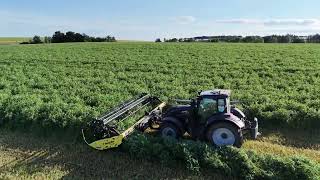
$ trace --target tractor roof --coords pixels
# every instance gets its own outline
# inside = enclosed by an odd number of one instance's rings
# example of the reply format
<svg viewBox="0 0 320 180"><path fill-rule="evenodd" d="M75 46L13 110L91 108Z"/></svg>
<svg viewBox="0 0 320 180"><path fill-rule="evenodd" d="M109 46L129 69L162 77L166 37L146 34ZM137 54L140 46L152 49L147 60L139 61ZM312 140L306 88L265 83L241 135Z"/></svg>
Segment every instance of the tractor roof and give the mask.
<svg viewBox="0 0 320 180"><path fill-rule="evenodd" d="M223 89L213 89L215 90L210 90L202 91L200 94L200 96L211 95L211 96L214 95L218 95L216 96L220 95L229 96L231 95L231 90Z"/></svg>

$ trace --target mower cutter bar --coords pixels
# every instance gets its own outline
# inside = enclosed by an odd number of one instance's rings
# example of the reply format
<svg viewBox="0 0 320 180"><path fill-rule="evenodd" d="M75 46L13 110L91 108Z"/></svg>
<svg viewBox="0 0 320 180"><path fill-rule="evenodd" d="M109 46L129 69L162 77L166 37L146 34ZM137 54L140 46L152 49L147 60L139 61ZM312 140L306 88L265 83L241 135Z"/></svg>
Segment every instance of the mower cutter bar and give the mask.
<svg viewBox="0 0 320 180"><path fill-rule="evenodd" d="M149 94L141 94L141 95L131 99L125 102L114 108L110 111L88 123L86 127L82 129L82 133L85 143L95 149L99 150L103 150L117 147L121 144L123 139L125 138L135 130L133 129L139 128L139 124L144 124L154 117L156 113L164 107L166 103L162 103L158 98L150 96ZM127 118L131 116L145 107L150 104L155 107L152 111L148 112L132 126L122 131L116 127L118 126L111 124L116 124L127 119ZM117 120L116 123L109 123L115 120Z"/></svg>
<svg viewBox="0 0 320 180"><path fill-rule="evenodd" d="M134 98L124 103L113 109L112 110L96 120L102 120L104 124L107 124L120 116L133 109L141 104L148 103L150 103L150 98L152 97L148 94L141 94L138 98Z"/></svg>

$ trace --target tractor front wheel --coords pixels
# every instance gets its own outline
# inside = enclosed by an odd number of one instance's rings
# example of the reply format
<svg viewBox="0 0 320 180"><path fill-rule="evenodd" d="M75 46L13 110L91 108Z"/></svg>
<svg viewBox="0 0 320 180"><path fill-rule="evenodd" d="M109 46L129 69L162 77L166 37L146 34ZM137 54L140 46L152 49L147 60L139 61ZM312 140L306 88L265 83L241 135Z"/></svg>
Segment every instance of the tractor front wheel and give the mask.
<svg viewBox="0 0 320 180"><path fill-rule="evenodd" d="M180 137L180 133L179 130L175 125L171 123L166 122L162 124L160 129L160 133L161 137L165 138L168 137L174 138L176 139Z"/></svg>
<svg viewBox="0 0 320 180"><path fill-rule="evenodd" d="M214 124L208 128L206 136L207 136L207 140L212 144L216 146L222 146L231 145L237 147L241 147L243 140L242 131L241 133L240 129L233 125L228 123L216 123L218 124Z"/></svg>

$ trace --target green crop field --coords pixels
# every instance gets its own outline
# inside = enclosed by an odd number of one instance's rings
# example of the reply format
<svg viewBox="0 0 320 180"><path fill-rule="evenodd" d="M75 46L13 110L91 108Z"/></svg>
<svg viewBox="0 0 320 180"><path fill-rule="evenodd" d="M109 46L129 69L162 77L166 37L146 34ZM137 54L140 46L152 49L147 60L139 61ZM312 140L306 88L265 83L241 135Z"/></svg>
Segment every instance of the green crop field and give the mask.
<svg viewBox="0 0 320 180"><path fill-rule="evenodd" d="M256 153L287 157L302 155L320 164L320 136L320 46L315 44L234 44L192 43L170 43L123 42L119 43L85 43L0 46L0 124L4 127L1 131L8 129L23 131L30 131L34 134L41 135L61 134L68 133L78 137L82 125L106 110L129 98L142 92L148 92L159 97L165 101L175 98L191 98L195 96L198 90L217 88L227 88L232 89L232 98L242 101L240 106L250 118L257 117L261 123L263 137L258 141L247 141L244 145L242 157L246 157L249 150L254 150ZM265 163L267 158L259 156L255 159L247 159L247 161L257 162L259 166L252 166L255 173L257 168L266 171L257 171L259 175L254 177L274 177ZM58 174L51 174L53 178L65 176L69 172L62 163L53 167ZM28 178L32 178L32 171L23 166L17 166L19 171ZM291 162L300 162L300 160L285 160L273 159L272 162L287 164ZM0 178L6 178L15 177L14 172L0 174ZM179 178L194 177L180 175L186 173L179 170L175 177ZM2 148L5 152L13 146L17 147L12 143ZM130 157L119 158L121 166ZM165 174L155 174L156 178L164 178ZM312 177L317 177L313 170L309 169ZM68 147L63 147L62 153L67 151ZM220 153L210 152L220 157ZM15 135L9 135L4 138L11 138ZM133 147L129 142L126 147ZM117 155L121 152L111 152ZM164 143L164 147L169 146Z"/></svg>
<svg viewBox="0 0 320 180"><path fill-rule="evenodd" d="M243 101L243 106L250 117L256 116L260 119L263 125L315 129L320 129L320 49L318 45L229 44L166 44L144 43L123 43L107 44L63 44L20 46L0 46L0 53L0 79L0 98L2 119L12 126L17 127L23 127L35 125L44 128L74 128L105 110L134 95L144 92L149 92L165 100L169 98L193 98L198 90L216 88L229 88L233 90L233 98Z"/></svg>

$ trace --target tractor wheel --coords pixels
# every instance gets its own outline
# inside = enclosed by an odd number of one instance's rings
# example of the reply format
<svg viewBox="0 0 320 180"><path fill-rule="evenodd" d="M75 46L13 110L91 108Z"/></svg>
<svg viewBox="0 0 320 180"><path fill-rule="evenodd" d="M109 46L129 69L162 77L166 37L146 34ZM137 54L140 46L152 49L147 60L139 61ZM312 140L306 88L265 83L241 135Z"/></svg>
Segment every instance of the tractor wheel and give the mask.
<svg viewBox="0 0 320 180"><path fill-rule="evenodd" d="M173 123L168 123L166 122L162 124L160 129L160 133L161 137L165 138L169 137L177 139L178 138L182 135L181 134L179 130Z"/></svg>
<svg viewBox="0 0 320 180"><path fill-rule="evenodd" d="M243 140L242 132L235 126L231 124L222 122L222 123L213 124L213 125L208 128L206 136L208 141L212 144L216 146L222 146L231 145L237 147L241 147Z"/></svg>

